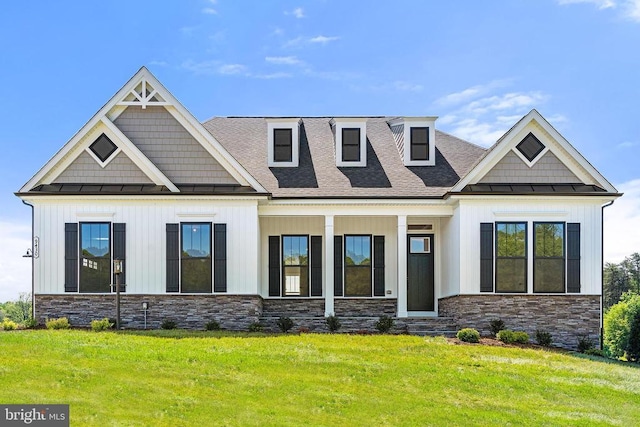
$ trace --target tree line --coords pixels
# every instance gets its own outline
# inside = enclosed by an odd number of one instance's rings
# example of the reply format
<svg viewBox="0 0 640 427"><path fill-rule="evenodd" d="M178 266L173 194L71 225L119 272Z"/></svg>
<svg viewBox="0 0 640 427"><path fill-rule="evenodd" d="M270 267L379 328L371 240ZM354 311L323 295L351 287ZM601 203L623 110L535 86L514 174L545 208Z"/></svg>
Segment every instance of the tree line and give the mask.
<svg viewBox="0 0 640 427"><path fill-rule="evenodd" d="M625 258L621 263L606 263L604 270L603 297L603 306L605 313L612 306L620 301L623 294L627 292L631 292L640 295L640 253L635 253Z"/></svg>
<svg viewBox="0 0 640 427"><path fill-rule="evenodd" d="M30 293L20 293L18 300L0 303L0 322L6 318L21 325L32 317L32 302Z"/></svg>

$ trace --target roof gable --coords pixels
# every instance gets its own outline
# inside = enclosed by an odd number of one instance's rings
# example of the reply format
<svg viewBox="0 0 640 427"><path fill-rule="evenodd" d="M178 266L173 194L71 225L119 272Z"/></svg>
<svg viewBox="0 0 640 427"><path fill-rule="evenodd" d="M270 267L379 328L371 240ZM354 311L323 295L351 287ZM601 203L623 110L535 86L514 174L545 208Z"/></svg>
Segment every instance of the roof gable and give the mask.
<svg viewBox="0 0 640 427"><path fill-rule="evenodd" d="M532 180L526 184L544 183L551 184L560 184L565 183L576 178L575 184L594 185L603 189L610 193L617 193L616 189L556 130L536 110L532 110L499 139L499 140L475 166L453 187L452 192L460 192L468 185L472 185L480 183L495 183L492 179L505 170L507 164L516 165L511 183L524 183L523 179ZM541 150L529 149L518 145L527 141L531 134L544 146ZM546 173L542 172L545 166L554 168ZM506 177L500 182L507 183ZM514 157L522 163L515 162ZM557 178L558 182L550 181ZM523 166L527 168L525 174Z"/></svg>

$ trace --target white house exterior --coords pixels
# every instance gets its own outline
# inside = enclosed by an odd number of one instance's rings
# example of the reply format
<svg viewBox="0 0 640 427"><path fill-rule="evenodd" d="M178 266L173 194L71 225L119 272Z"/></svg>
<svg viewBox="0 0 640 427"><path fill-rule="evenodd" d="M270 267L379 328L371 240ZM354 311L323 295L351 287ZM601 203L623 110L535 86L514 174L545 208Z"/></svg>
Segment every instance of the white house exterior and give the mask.
<svg viewBox="0 0 640 427"><path fill-rule="evenodd" d="M95 318L114 317L112 260L124 260L122 318L125 328L142 328L145 317L152 328L171 317L182 327L201 328L213 318L229 329L245 329L256 321L272 329L278 316L290 316L300 328L323 329L325 316L337 315L348 330L371 329L381 314L396 317L396 325L412 332L450 332L465 326L487 332L490 320L501 318L509 328L551 331L556 344L573 347L579 336L599 337L602 282L602 209L620 195L535 109L525 116L488 151L435 129L436 117L300 117L286 118L220 117L201 124L143 67L16 195L33 207L35 313L38 319L67 316L73 325L85 325Z"/></svg>

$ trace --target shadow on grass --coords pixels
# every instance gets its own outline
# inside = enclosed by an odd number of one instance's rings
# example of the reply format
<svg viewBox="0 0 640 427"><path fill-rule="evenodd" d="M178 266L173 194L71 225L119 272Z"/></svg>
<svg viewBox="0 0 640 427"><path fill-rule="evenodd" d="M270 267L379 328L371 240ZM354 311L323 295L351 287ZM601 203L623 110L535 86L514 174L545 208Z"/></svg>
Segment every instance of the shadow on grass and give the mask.
<svg viewBox="0 0 640 427"><path fill-rule="evenodd" d="M604 356L592 355L587 354L578 352L569 352L567 354L573 357L581 359L586 359L588 360L621 366L632 367L630 368L640 369L640 363L636 363L615 359L609 358Z"/></svg>
<svg viewBox="0 0 640 427"><path fill-rule="evenodd" d="M126 330L114 331L115 333L123 335L130 335L161 338L172 338L176 339L191 338L225 338L229 337L236 338L262 338L287 335L298 335L293 333L287 334L283 334L263 332L255 332L233 331L222 330L214 331L205 331L178 329L162 330L164 329L151 329L147 330Z"/></svg>

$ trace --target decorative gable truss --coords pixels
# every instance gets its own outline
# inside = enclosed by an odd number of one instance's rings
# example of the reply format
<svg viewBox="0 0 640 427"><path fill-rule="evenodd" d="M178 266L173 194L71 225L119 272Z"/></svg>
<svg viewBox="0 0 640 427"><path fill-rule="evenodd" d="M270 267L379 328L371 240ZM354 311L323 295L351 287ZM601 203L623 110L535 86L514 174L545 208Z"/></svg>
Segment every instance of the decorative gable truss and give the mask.
<svg viewBox="0 0 640 427"><path fill-rule="evenodd" d="M179 193L178 187L157 167L136 146L113 122L129 107L137 106L143 109L150 107L164 107L204 149L242 186L250 186L260 193L267 192L222 146L144 66L76 133L72 139L21 188L19 192L26 192L39 185L53 183L82 153L88 153L103 169L122 152L155 184L165 186L172 192Z"/></svg>
<svg viewBox="0 0 640 427"><path fill-rule="evenodd" d="M581 184L598 187L610 193L617 193L616 189L545 119L534 108L503 136L498 141L465 177L464 177L452 188L451 193L461 192L468 186L481 183L488 184L502 183L541 184ZM493 182L502 174L507 174L510 168L513 176L504 176L504 182Z"/></svg>

